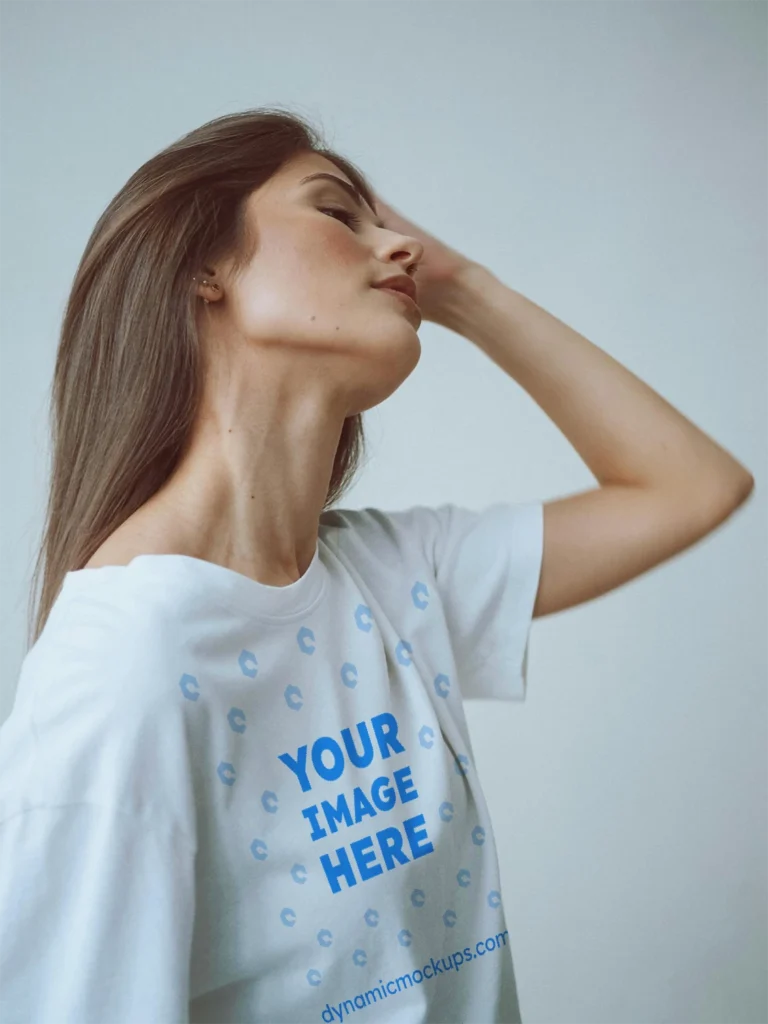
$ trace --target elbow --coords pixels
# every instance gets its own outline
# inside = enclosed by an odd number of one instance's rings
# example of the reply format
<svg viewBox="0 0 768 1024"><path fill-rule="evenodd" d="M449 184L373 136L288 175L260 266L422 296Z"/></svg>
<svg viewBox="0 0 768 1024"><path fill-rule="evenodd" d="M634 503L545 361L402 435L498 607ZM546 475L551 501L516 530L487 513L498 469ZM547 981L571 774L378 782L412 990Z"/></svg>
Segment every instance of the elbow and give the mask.
<svg viewBox="0 0 768 1024"><path fill-rule="evenodd" d="M746 477L745 486L745 492L743 500L746 500L751 494L754 489L754 477L748 473Z"/></svg>
<svg viewBox="0 0 768 1024"><path fill-rule="evenodd" d="M707 514L711 514L718 523L724 521L739 508L747 502L754 490L754 478L749 472L743 472L732 478L714 483L702 490L701 505Z"/></svg>
<svg viewBox="0 0 768 1024"><path fill-rule="evenodd" d="M748 500L754 489L754 478L749 472L745 472L734 485L732 491L732 498L737 508Z"/></svg>

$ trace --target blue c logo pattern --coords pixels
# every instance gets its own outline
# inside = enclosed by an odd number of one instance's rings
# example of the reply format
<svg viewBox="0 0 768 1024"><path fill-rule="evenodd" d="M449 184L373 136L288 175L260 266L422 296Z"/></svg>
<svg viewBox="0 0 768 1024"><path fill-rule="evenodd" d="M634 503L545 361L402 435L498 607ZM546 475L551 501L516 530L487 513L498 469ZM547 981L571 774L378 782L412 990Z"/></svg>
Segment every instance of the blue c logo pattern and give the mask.
<svg viewBox="0 0 768 1024"><path fill-rule="evenodd" d="M311 759L315 771L324 781L332 781L340 775L340 762L346 763L339 744L327 736L317 738L312 748ZM184 699L195 702L200 700L201 688L196 676L186 672L181 675L178 684ZM424 723L417 734L421 749L432 750L440 743L442 734L439 728ZM295 634L298 651L312 656L318 649L315 633L305 625ZM241 674L253 680L260 670L254 651L242 649L237 659ZM340 682L349 690L355 690L360 682L360 671L355 663L346 660L339 669ZM409 590L414 608L428 610L431 597L429 587L418 579ZM246 709L232 706L225 715L230 731L243 735L247 727ZM370 608L361 602L353 612L358 631L371 633L376 623ZM286 706L296 712L306 705L300 685L286 685L283 691ZM436 697L447 699L453 690L451 678L445 671L433 676L432 688ZM412 644L402 638L395 645L395 660L400 666L409 667L414 665ZM216 769L220 784L232 787L237 780L237 771L233 763L221 760ZM280 810L280 798L276 792L265 790L259 798L263 812L274 815ZM270 856L269 846L263 838L257 837L250 842L250 852L254 861L265 862ZM295 884L305 886L311 881L305 863L294 862L288 873ZM293 928L303 920L299 912L285 905L278 915L284 927ZM367 928L379 928L382 920L380 911L370 906L361 917ZM453 759L456 775L467 776L472 764L467 754L456 754ZM417 909L425 908L427 901L425 889L413 888L409 896L411 906ZM463 866L455 875L457 886L468 890L472 885L472 870ZM444 822L453 822L455 813L454 805L445 799L438 807L438 816ZM316 934L318 945L326 949L334 944L332 930L323 927ZM400 947L411 947L415 941L412 933L405 927L394 933ZM350 958L356 966L365 967L369 962L366 949L357 947ZM481 847L486 843L486 830L478 824L471 832L472 844ZM306 972L307 984L316 988L323 983L323 971L312 969ZM501 893L496 888L487 893L487 905L495 911L502 906ZM454 928L458 920L456 909L450 908L441 913L445 928ZM352 753L350 738L351 732L348 727L341 732L348 755ZM321 758L326 749L331 753L334 764L329 768ZM303 897L296 895L296 899L311 898L311 884ZM387 924L385 930L391 943L392 935ZM314 692L308 692L308 701L316 696Z"/></svg>
<svg viewBox="0 0 768 1024"><path fill-rule="evenodd" d="M412 663L411 657L412 651L412 647L407 641L401 640L396 646L395 651L396 657L399 663L405 666L410 666Z"/></svg>
<svg viewBox="0 0 768 1024"><path fill-rule="evenodd" d="M251 843L250 850L255 860L266 860L268 853L268 849L263 840L256 839Z"/></svg>
<svg viewBox="0 0 768 1024"><path fill-rule="evenodd" d="M358 679L356 666L349 662L345 662L341 669L341 678L344 685L350 689L356 687Z"/></svg>
<svg viewBox="0 0 768 1024"><path fill-rule="evenodd" d="M286 703L291 710L299 710L303 705L301 690L296 686L292 684L284 690L284 695Z"/></svg>
<svg viewBox="0 0 768 1024"><path fill-rule="evenodd" d="M266 791L262 794L261 801L262 807L269 813L276 813L278 808L279 801L277 795L272 791Z"/></svg>
<svg viewBox="0 0 768 1024"><path fill-rule="evenodd" d="M315 646L308 646L308 642L314 642L315 638L313 631L307 627L302 627L297 634L297 641L299 648L303 653L312 654L315 652Z"/></svg>
<svg viewBox="0 0 768 1024"><path fill-rule="evenodd" d="M238 661L239 666L243 674L254 679L258 672L257 659L253 653L244 649L239 656Z"/></svg>
<svg viewBox="0 0 768 1024"><path fill-rule="evenodd" d="M245 733L245 712L238 708L233 707L229 712L227 717L231 729L236 732L241 733Z"/></svg>
<svg viewBox="0 0 768 1024"><path fill-rule="evenodd" d="M197 679L190 674L184 673L179 680L179 685L185 698L194 701L198 700L199 696L199 685Z"/></svg>
<svg viewBox="0 0 768 1024"><path fill-rule="evenodd" d="M443 698L447 697L450 691L450 681L448 675L441 673L435 677L433 685L437 695Z"/></svg>
<svg viewBox="0 0 768 1024"><path fill-rule="evenodd" d="M411 589L411 594L414 606L422 610L426 609L429 603L428 599L429 595L429 590L425 584L417 581Z"/></svg>
<svg viewBox="0 0 768 1024"><path fill-rule="evenodd" d="M369 633L372 628L372 614L370 608L361 603L355 610L354 616L358 629ZM362 621L367 618L369 621Z"/></svg>

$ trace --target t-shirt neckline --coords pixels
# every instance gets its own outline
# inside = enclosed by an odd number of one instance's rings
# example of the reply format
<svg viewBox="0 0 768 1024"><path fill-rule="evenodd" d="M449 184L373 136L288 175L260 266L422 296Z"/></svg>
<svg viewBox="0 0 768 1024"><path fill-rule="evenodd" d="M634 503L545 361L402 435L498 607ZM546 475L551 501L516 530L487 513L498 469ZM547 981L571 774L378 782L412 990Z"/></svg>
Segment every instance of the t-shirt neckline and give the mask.
<svg viewBox="0 0 768 1024"><path fill-rule="evenodd" d="M234 611L265 619L298 617L312 610L322 597L328 573L321 557L321 542L319 537L314 555L305 573L297 580L285 586L268 585L220 564L184 554L141 554L133 557L128 564L68 571L65 576L61 593L73 596L96 592L103 586L126 583L138 588L146 588L150 598L158 585L164 589L181 587L180 595L196 604L216 603Z"/></svg>

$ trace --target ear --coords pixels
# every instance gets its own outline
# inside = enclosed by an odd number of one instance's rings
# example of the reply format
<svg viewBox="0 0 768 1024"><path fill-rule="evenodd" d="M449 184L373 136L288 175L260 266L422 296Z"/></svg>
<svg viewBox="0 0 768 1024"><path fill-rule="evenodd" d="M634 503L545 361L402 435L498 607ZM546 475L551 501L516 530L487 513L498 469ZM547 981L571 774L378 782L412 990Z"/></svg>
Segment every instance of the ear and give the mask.
<svg viewBox="0 0 768 1024"><path fill-rule="evenodd" d="M207 305L212 301L217 301L221 296L221 286L211 279L215 277L215 271L205 270L193 277L196 287L196 293L198 298L202 298Z"/></svg>

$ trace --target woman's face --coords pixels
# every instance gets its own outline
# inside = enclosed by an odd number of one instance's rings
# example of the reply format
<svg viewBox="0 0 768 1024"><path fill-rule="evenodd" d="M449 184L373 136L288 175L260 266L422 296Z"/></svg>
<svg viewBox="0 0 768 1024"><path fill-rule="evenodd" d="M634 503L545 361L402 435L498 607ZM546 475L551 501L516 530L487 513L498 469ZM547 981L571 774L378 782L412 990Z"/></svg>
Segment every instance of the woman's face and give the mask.
<svg viewBox="0 0 768 1024"><path fill-rule="evenodd" d="M359 206L342 187L323 177L305 183L303 179L320 171L350 183L343 171L324 157L312 153L295 158L248 198L248 215L257 242L252 261L235 281L220 272L207 278L220 284L224 299L200 306L211 315L205 334L268 351L281 370L322 379L351 415L374 406L394 391L417 365L421 350L417 332L422 317L406 303L373 285L394 274L407 273L421 258L424 248L418 240L383 228L362 197Z"/></svg>

